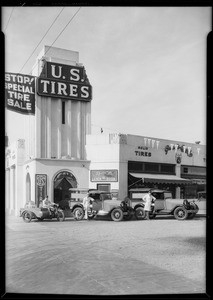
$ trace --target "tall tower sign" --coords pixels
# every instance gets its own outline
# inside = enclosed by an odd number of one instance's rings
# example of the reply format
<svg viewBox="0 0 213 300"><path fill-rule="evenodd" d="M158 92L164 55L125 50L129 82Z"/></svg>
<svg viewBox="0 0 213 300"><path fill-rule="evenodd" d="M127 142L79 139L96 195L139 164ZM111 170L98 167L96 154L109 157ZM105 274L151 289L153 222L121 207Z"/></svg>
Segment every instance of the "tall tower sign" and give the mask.
<svg viewBox="0 0 213 300"><path fill-rule="evenodd" d="M86 159L85 150L86 134L91 134L91 110L92 88L88 79L84 66L79 63L79 53L74 51L45 46L37 58L32 74L37 77L36 84L35 116L33 116L26 127L29 132L29 136L30 144L28 148L29 157L55 159Z"/></svg>
<svg viewBox="0 0 213 300"><path fill-rule="evenodd" d="M39 95L53 97L69 99L83 101L90 101L92 98L92 89L86 74L84 67L71 66L67 65L49 62L45 62L42 72L38 80L38 89L37 91Z"/></svg>

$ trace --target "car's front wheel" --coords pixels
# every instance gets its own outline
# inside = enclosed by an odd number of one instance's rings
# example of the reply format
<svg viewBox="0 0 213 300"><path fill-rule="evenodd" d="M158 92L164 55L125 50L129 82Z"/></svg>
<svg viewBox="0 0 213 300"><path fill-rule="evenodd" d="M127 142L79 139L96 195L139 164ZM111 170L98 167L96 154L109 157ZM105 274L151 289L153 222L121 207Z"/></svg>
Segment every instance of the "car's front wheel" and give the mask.
<svg viewBox="0 0 213 300"><path fill-rule="evenodd" d="M188 214L187 210L183 207L177 207L174 212L174 217L178 220L183 220L187 219L188 215Z"/></svg>
<svg viewBox="0 0 213 300"><path fill-rule="evenodd" d="M142 207L138 207L137 209L136 207L135 214L136 219L141 220L145 219L145 212L143 208Z"/></svg>
<svg viewBox="0 0 213 300"><path fill-rule="evenodd" d="M123 218L123 211L119 208L115 208L111 213L111 218L112 220L117 222L122 220Z"/></svg>
<svg viewBox="0 0 213 300"><path fill-rule="evenodd" d="M80 207L78 207L74 209L73 213L75 220L77 220L78 221L83 219L84 215L84 210Z"/></svg>

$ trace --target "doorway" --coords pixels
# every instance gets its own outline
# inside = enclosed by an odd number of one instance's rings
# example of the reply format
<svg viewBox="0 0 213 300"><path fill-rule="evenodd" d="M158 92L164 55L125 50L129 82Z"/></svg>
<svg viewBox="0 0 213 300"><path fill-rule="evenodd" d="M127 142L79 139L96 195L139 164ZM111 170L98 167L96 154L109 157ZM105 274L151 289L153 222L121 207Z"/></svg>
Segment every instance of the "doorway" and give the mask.
<svg viewBox="0 0 213 300"><path fill-rule="evenodd" d="M77 188L77 181L74 175L71 173L67 171L62 171L56 175L54 179L54 202L57 203L58 203L63 200L68 200L70 197L70 193L69 189L72 188Z"/></svg>

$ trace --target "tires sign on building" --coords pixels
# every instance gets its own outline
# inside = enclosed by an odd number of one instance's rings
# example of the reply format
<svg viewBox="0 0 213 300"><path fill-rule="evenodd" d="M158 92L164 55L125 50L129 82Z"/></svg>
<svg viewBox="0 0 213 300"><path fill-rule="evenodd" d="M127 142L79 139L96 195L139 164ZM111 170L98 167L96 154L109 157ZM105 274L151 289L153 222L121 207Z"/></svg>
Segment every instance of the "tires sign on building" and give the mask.
<svg viewBox="0 0 213 300"><path fill-rule="evenodd" d="M38 91L37 91L39 95L43 96L61 98L83 101L91 101L92 97L92 88L87 77L84 67L73 66L61 64L50 62L45 62L43 69L40 76L37 80Z"/></svg>

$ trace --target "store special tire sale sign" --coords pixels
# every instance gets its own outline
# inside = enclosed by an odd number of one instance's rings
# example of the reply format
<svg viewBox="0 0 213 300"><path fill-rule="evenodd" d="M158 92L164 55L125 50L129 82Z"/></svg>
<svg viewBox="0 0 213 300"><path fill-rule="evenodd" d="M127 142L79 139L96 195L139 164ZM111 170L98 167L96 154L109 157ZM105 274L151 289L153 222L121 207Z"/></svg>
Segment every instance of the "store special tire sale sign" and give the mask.
<svg viewBox="0 0 213 300"><path fill-rule="evenodd" d="M7 109L20 113L25 114L35 114L35 77L30 75L19 74L11 73L6 73L5 76L5 104Z"/></svg>

